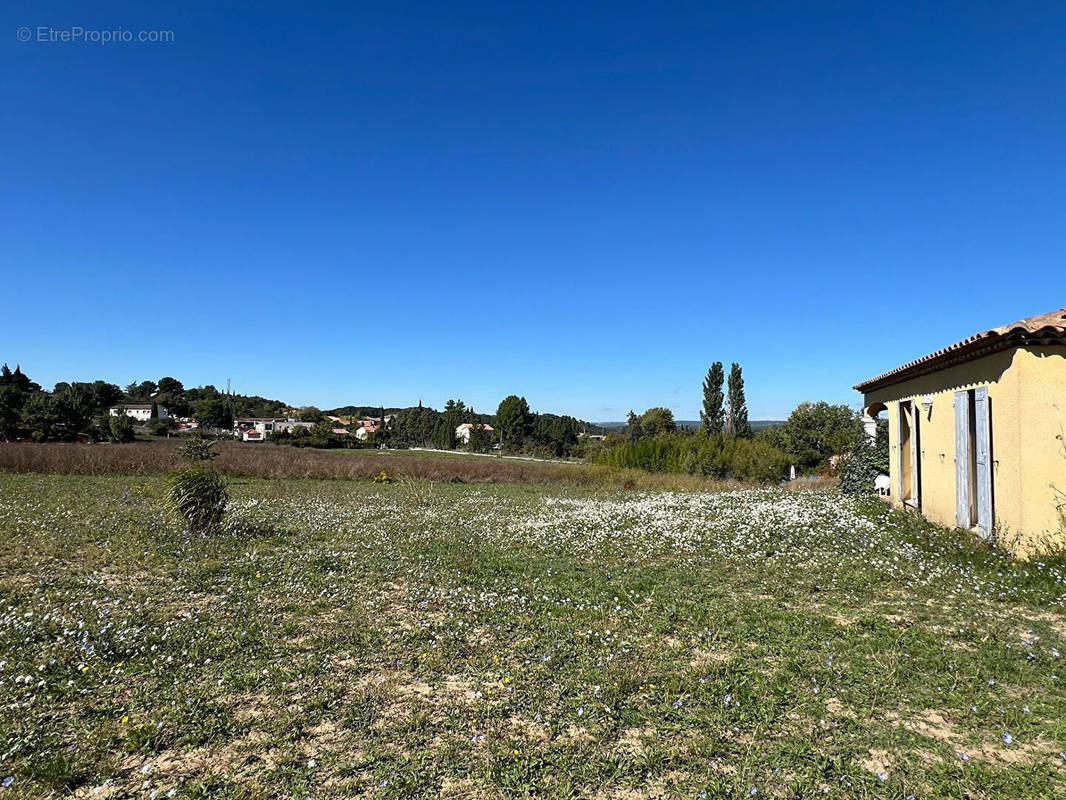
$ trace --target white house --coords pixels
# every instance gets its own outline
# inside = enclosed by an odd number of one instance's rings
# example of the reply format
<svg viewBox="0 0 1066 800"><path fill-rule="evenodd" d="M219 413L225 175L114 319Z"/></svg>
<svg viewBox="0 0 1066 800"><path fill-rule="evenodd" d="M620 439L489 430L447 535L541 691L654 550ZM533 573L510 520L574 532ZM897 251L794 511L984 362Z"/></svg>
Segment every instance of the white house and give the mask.
<svg viewBox="0 0 1066 800"><path fill-rule="evenodd" d="M147 422L151 419L152 405L136 404L118 406L110 408L110 416L118 416L123 413L137 421L142 422ZM165 406L157 405L157 416L161 419L165 419L169 417L168 409Z"/></svg>
<svg viewBox="0 0 1066 800"><path fill-rule="evenodd" d="M239 418L234 420L234 435L245 441L262 441L274 433L288 430L299 427L312 428L314 423L300 421L290 418Z"/></svg>
<svg viewBox="0 0 1066 800"><path fill-rule="evenodd" d="M366 440L368 436L379 432L382 429L383 419L378 417L364 417L360 420L359 427L355 428L354 435L361 441ZM391 420L393 416L386 416L383 421L387 425Z"/></svg>
<svg viewBox="0 0 1066 800"><path fill-rule="evenodd" d="M455 439L463 444L469 444L473 430L477 428L483 431L491 433L495 430L490 426L485 424L462 423L455 429Z"/></svg>

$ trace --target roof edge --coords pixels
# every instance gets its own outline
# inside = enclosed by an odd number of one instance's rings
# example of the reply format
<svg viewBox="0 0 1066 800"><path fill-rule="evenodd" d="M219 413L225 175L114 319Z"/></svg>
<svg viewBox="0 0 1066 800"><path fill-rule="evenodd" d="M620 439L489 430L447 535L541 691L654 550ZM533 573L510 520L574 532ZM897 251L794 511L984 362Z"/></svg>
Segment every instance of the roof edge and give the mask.
<svg viewBox="0 0 1066 800"><path fill-rule="evenodd" d="M1066 319L1066 309L980 333L892 370L855 385L854 389L863 393L893 385L946 368L1014 347L1066 345L1066 324L1043 324L1038 327L1028 324L1039 319L1040 323L1059 315L1059 319Z"/></svg>

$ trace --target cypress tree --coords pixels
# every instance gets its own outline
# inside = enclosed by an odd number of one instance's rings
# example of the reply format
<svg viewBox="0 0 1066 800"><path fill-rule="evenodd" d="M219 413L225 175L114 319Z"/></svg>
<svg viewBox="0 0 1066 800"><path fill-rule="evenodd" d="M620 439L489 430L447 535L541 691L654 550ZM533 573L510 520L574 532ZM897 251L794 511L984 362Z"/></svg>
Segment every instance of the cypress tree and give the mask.
<svg viewBox="0 0 1066 800"><path fill-rule="evenodd" d="M631 408L627 418L627 423L624 432L630 440L635 442L642 438L643 433L640 419Z"/></svg>
<svg viewBox="0 0 1066 800"><path fill-rule="evenodd" d="M703 383L703 408L699 414L704 428L709 434L720 434L723 429L725 420L723 386L724 380L724 371L722 362L716 361L711 366Z"/></svg>
<svg viewBox="0 0 1066 800"><path fill-rule="evenodd" d="M737 437L744 438L751 438L752 431L748 417L741 366L734 362L731 367L728 383L728 399L727 432Z"/></svg>

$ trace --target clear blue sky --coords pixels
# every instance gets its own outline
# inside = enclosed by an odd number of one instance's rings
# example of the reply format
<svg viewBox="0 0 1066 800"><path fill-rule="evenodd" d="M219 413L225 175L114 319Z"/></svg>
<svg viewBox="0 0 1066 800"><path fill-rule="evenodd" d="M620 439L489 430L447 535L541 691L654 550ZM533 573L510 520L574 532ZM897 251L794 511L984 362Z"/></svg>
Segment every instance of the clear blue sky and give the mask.
<svg viewBox="0 0 1066 800"><path fill-rule="evenodd" d="M1066 305L1066 6L1055 3L678 4L250 3L7 3L0 12L3 190L0 194L0 360L17 361L40 383L103 378L120 384L172 374L191 386L210 383L307 405L442 403L453 396L488 412L508 393L524 394L535 409L606 421L657 404L694 419L704 372L714 359L743 364L752 418L780 418L807 398L858 404L852 384L984 328ZM171 44L38 42L37 26L174 31Z"/></svg>

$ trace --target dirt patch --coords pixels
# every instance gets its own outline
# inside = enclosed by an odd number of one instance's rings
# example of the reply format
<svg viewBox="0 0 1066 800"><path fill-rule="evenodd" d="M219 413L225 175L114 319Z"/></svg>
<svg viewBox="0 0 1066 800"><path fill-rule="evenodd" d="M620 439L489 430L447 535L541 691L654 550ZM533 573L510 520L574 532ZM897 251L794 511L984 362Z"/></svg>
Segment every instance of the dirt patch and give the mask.
<svg viewBox="0 0 1066 800"><path fill-rule="evenodd" d="M867 771L875 775L887 777L888 772L896 762L896 758L894 754L887 750L881 749L872 749L868 751L868 756L861 763L862 767Z"/></svg>
<svg viewBox="0 0 1066 800"><path fill-rule="evenodd" d="M492 798L501 797L500 793L470 778L446 776L442 780L440 788L440 800L472 800L476 798Z"/></svg>
<svg viewBox="0 0 1066 800"><path fill-rule="evenodd" d="M1055 743L1039 738L1024 743L1012 737L1010 743L986 739L975 744L972 738L964 735L950 713L932 709L928 709L916 714L904 716L895 713L887 715L888 722L947 745L958 753L963 753L969 758L1013 764L1031 764L1058 753Z"/></svg>
<svg viewBox="0 0 1066 800"><path fill-rule="evenodd" d="M1066 640L1066 615L1047 612L1034 615L1036 619L1047 622L1054 633Z"/></svg>
<svg viewBox="0 0 1066 800"><path fill-rule="evenodd" d="M654 729L650 727L628 727L619 738L617 744L618 751L634 756L638 756L643 755L646 749L644 743L645 739L654 737L655 733Z"/></svg>
<svg viewBox="0 0 1066 800"><path fill-rule="evenodd" d="M539 742L548 742L551 738L551 733L549 727L543 723L539 723L516 714L511 716L508 720L508 726L513 733L522 738Z"/></svg>
<svg viewBox="0 0 1066 800"><path fill-rule="evenodd" d="M852 625L857 621L857 617L847 615L840 613L830 613L832 614L825 615L836 624L842 627L847 627Z"/></svg>
<svg viewBox="0 0 1066 800"><path fill-rule="evenodd" d="M351 734L340 727L330 720L324 720L307 731L301 746L303 753L311 758L324 751L346 751L351 756L350 750L347 746Z"/></svg>
<svg viewBox="0 0 1066 800"><path fill-rule="evenodd" d="M825 699L825 704L827 713L837 716L841 716L854 719L856 715L850 706L845 705L839 698L831 697Z"/></svg>
<svg viewBox="0 0 1066 800"><path fill-rule="evenodd" d="M556 741L562 744L574 744L589 743L595 741L593 736L584 728L571 724L567 728L563 733L556 738Z"/></svg>
<svg viewBox="0 0 1066 800"><path fill-rule="evenodd" d="M616 787L609 790L606 794L599 792L591 793L591 796L605 796L614 800L660 800L682 796L675 787L689 779L689 773L678 770L672 770L660 778L650 781L642 787Z"/></svg>
<svg viewBox="0 0 1066 800"><path fill-rule="evenodd" d="M956 742L960 737L953 723L940 711L929 709L908 718L898 718L893 722L929 738L948 743Z"/></svg>
<svg viewBox="0 0 1066 800"><path fill-rule="evenodd" d="M272 696L266 693L244 693L242 694L228 694L221 697L220 702L232 709L235 721L244 722L261 718L274 703Z"/></svg>
<svg viewBox="0 0 1066 800"><path fill-rule="evenodd" d="M716 664L725 663L733 659L733 654L727 651L694 649L689 664L693 668L700 668L712 664Z"/></svg>

